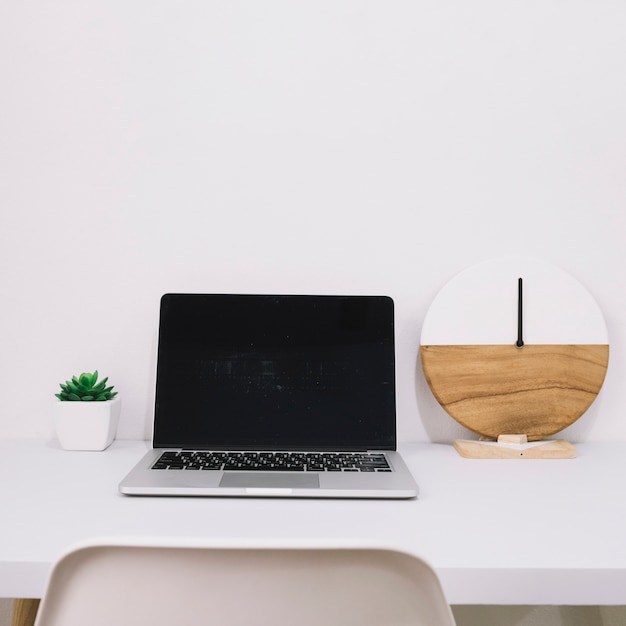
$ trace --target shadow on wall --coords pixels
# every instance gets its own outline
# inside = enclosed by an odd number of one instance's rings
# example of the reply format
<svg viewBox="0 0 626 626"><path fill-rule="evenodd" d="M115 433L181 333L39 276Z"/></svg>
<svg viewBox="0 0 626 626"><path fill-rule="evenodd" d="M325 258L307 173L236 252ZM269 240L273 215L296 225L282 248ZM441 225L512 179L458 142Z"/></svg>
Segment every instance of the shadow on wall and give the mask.
<svg viewBox="0 0 626 626"><path fill-rule="evenodd" d="M0 598L0 626L11 626L12 613L13 599L8 599Z"/></svg>

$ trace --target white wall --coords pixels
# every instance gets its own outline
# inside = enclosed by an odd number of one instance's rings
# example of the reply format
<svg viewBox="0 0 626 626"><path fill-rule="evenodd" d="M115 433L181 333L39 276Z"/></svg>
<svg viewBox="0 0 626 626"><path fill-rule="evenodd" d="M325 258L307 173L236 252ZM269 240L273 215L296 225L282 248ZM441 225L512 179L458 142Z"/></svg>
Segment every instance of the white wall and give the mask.
<svg viewBox="0 0 626 626"><path fill-rule="evenodd" d="M124 399L120 437L148 437L151 418L158 300L164 291L385 293L394 297L397 307L400 439L447 441L464 433L438 408L424 382L417 360L420 327L431 298L453 274L480 260L512 252L536 256L563 266L588 287L605 312L611 341L611 361L605 387L591 410L566 433L572 441L626 439L626 280L626 115L626 4L612 0L315 0L181 0L34 0L0 5L0 436L52 436L49 405L60 381L93 367L109 375ZM554 609L549 619L540 610L518 613L466 611L463 623L583 623L586 613Z"/></svg>
<svg viewBox="0 0 626 626"><path fill-rule="evenodd" d="M530 2L439 0L213 1L37 0L0 6L0 212L0 385L0 435L52 436L49 404L61 380L93 367L109 375L124 399L120 437L149 436L158 300L165 291L387 293L397 305L400 439L445 441L464 433L436 405L423 381L417 358L421 321L434 294L454 273L480 260L511 252L536 256L563 266L591 290L606 314L612 349L609 373L599 400L567 433L572 440L626 439L626 401L621 384L626 374L625 200L626 196L626 4L604 0L539 0Z"/></svg>

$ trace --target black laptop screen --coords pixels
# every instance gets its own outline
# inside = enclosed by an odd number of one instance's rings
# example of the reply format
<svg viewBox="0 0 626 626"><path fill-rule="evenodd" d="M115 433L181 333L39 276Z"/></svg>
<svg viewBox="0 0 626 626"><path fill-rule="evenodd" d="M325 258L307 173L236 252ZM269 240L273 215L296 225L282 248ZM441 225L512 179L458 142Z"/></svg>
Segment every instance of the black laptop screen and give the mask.
<svg viewBox="0 0 626 626"><path fill-rule="evenodd" d="M393 300L384 296L292 296L167 294L161 299L154 437L154 446L206 449L297 450L329 449L333 450L394 449L396 440Z"/></svg>

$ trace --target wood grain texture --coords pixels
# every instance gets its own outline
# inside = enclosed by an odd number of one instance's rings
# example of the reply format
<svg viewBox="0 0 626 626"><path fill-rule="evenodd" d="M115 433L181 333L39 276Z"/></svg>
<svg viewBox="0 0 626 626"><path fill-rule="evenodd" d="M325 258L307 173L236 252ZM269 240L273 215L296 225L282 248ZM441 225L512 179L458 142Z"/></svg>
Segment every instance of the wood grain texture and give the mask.
<svg viewBox="0 0 626 626"><path fill-rule="evenodd" d="M454 440L454 447L463 458L484 459L571 459L576 457L576 448L570 443L563 440L551 440L530 446L518 445L504 445L486 442L463 440Z"/></svg>
<svg viewBox="0 0 626 626"><path fill-rule="evenodd" d="M435 397L447 413L466 428L486 437L496 438L502 434L526 434L529 441L539 440L560 431L575 422L589 407L595 399L602 386L608 365L609 346L605 344L591 345L527 345L520 349L512 345L422 345L420 352L425 377Z"/></svg>
<svg viewBox="0 0 626 626"><path fill-rule="evenodd" d="M10 626L33 626L35 621L40 601L39 599L15 599L13 603L12 621Z"/></svg>

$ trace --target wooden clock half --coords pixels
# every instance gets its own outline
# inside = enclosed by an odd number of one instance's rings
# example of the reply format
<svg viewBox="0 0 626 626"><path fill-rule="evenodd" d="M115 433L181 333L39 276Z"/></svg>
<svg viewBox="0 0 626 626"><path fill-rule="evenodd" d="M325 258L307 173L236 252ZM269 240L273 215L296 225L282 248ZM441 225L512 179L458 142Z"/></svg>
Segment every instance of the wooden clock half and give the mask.
<svg viewBox="0 0 626 626"><path fill-rule="evenodd" d="M484 458L572 458L576 449L567 441L544 440L574 423L592 404L602 387L608 366L609 349L606 325L600 309L591 294L573 277L554 265L522 257L503 257L476 265L457 275L440 291L429 309L422 328L420 354L426 380L437 401L452 418L485 440L494 440L500 443L455 440L455 447L462 456Z"/></svg>

